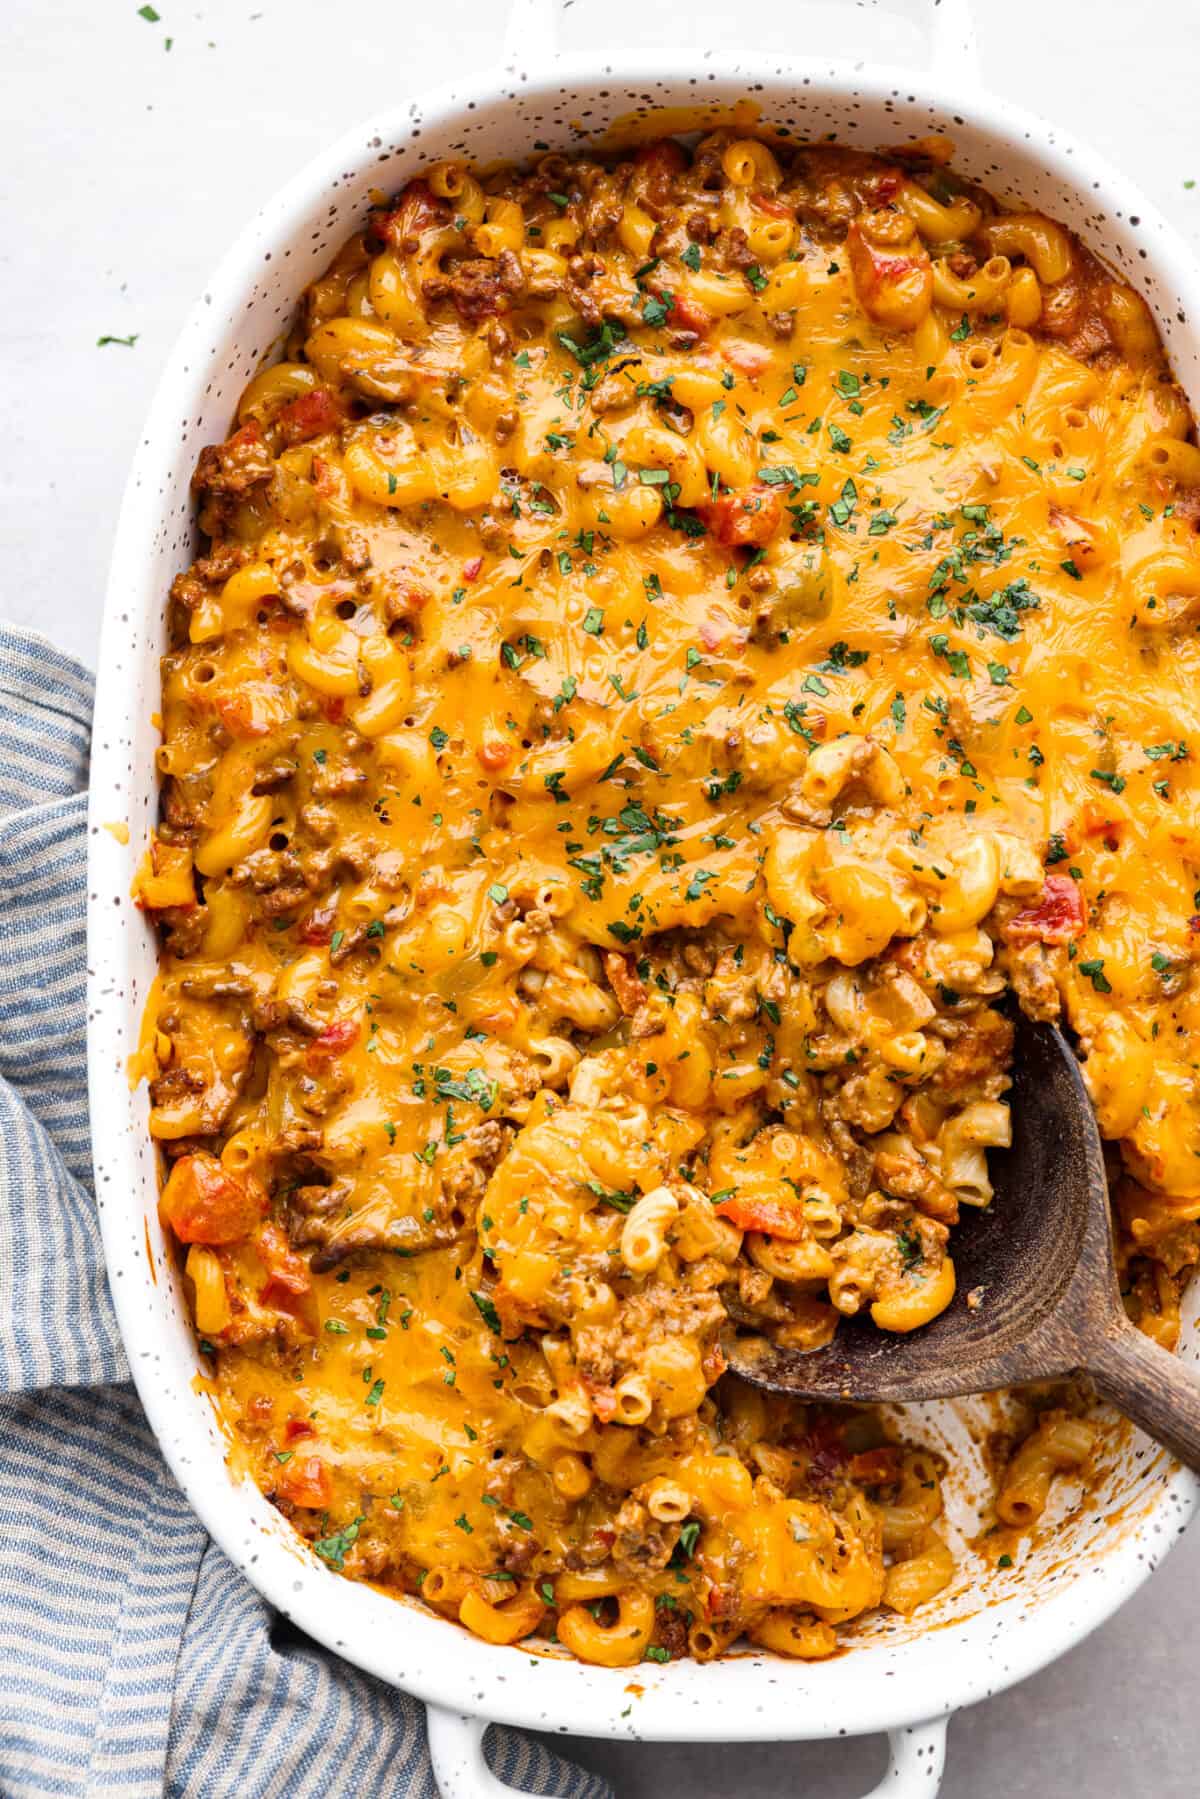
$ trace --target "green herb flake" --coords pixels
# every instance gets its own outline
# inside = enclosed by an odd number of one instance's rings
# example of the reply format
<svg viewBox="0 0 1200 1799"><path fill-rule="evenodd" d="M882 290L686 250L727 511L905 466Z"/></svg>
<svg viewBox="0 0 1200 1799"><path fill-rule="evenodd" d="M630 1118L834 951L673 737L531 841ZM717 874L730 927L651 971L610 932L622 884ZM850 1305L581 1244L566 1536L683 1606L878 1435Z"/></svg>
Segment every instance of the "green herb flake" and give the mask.
<svg viewBox="0 0 1200 1799"><path fill-rule="evenodd" d="M341 1529L316 1541L313 1546L316 1553L335 1571L343 1572L346 1555L357 1539L366 1516L360 1515Z"/></svg>
<svg viewBox="0 0 1200 1799"><path fill-rule="evenodd" d="M489 1296L479 1291L471 1290L470 1296L484 1322L492 1333L501 1335L501 1322L495 1305Z"/></svg>
<svg viewBox="0 0 1200 1799"><path fill-rule="evenodd" d="M1090 980L1095 990L1100 993L1107 994L1112 992L1111 984L1103 972L1104 966L1104 957L1078 963L1079 972Z"/></svg>

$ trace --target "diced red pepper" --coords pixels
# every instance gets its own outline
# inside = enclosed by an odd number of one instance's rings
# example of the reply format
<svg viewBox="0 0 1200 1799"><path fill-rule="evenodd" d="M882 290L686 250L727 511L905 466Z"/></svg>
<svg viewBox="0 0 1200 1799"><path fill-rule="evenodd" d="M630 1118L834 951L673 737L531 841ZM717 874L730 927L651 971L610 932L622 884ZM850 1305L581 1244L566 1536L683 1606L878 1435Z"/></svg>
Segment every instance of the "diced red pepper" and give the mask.
<svg viewBox="0 0 1200 1799"><path fill-rule="evenodd" d="M1081 934L1086 923L1082 895L1076 882L1070 875L1047 875L1042 893L1035 905L1016 914L1004 928L1004 936L1009 943L1024 944L1039 941L1049 945L1061 945L1073 940Z"/></svg>

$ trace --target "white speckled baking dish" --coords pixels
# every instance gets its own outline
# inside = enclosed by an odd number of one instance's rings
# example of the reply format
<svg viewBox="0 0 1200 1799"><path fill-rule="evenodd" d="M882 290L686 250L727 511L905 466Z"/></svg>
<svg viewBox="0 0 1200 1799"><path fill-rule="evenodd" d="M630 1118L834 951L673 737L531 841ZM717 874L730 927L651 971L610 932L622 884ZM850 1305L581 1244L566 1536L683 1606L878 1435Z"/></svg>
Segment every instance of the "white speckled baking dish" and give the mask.
<svg viewBox="0 0 1200 1799"><path fill-rule="evenodd" d="M638 109L722 107L749 96L772 124L870 149L945 130L957 143L956 166L1004 199L1021 200L1066 222L1139 288L1154 309L1179 376L1200 408L1200 276L1171 230L1125 180L1053 129L981 91L962 0L891 0L891 9L925 20L934 45L930 73L813 62L612 53L556 63L552 55L553 0L519 0L508 63L496 75L405 103L353 131L294 179L245 230L189 318L161 383L129 478L112 565L101 653L93 758L90 857L89 1001L91 1110L97 1185L111 1284L139 1391L172 1470L212 1536L271 1602L317 1640L380 1677L428 1700L435 1766L446 1799L505 1793L482 1761L486 1720L585 1734L676 1740L794 1739L890 1731L892 1763L880 1793L933 1795L940 1779L948 1714L1040 1669L1108 1616L1149 1575L1196 1508L1198 1484L1116 1420L1106 1435L1100 1483L1085 1496L1062 1495L1039 1542L1018 1569L989 1571L967 1545L984 1479L967 1406L922 1407L909 1415L908 1430L960 1453L964 1472L951 1497L951 1524L962 1546L960 1578L915 1624L890 1616L871 1621L847 1653L825 1664L790 1663L755 1652L712 1664L647 1665L631 1674L490 1646L416 1606L335 1576L306 1549L256 1489L232 1476L210 1402L194 1385L199 1363L175 1268L159 1228L145 1089L130 1092L126 1071L154 967L153 935L128 898L134 869L156 814L155 729L165 596L172 576L195 554L189 478L201 446L226 434L241 389L277 339L305 286L363 217L371 188L394 188L439 156L518 157L535 141L572 147ZM1192 1295L1182 1353L1200 1361L1200 1323ZM127 846L100 827L121 818L132 827Z"/></svg>

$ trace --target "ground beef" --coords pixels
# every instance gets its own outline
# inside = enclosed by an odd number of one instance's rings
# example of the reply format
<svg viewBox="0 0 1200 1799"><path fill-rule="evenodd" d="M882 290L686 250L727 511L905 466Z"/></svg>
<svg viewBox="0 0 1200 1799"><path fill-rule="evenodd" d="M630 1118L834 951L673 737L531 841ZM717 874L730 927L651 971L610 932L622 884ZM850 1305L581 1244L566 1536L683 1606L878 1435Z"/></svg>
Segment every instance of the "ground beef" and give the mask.
<svg viewBox="0 0 1200 1799"><path fill-rule="evenodd" d="M754 265L756 258L748 243L747 233L741 226L725 227L718 232L714 245L714 252L719 263L731 268L746 269Z"/></svg>
<svg viewBox="0 0 1200 1799"><path fill-rule="evenodd" d="M1025 1015L1038 1021L1056 1022L1061 1014L1061 996L1045 946L1036 942L1007 950L1005 966L1014 991Z"/></svg>
<svg viewBox="0 0 1200 1799"><path fill-rule="evenodd" d="M502 1157L513 1135L512 1130L494 1119L468 1129L460 1149L460 1159L446 1171L442 1185L443 1195L450 1204L457 1208L473 1212L484 1192L491 1174Z"/></svg>
<svg viewBox="0 0 1200 1799"><path fill-rule="evenodd" d="M666 1650L673 1660L686 1657L688 1653L688 1626L686 1617L677 1607L660 1604L656 1609L653 1639L658 1646Z"/></svg>
<svg viewBox="0 0 1200 1799"><path fill-rule="evenodd" d="M421 287L428 300L451 299L462 318L469 322L477 322L485 317L507 311L513 297L523 291L525 283L520 264L511 251L505 251L497 258L466 258L440 275L426 279Z"/></svg>
<svg viewBox="0 0 1200 1799"><path fill-rule="evenodd" d="M308 1240L322 1243L310 1259L313 1273L323 1273L338 1267L357 1255L384 1252L412 1253L451 1245L464 1234L463 1227L415 1217L404 1216L379 1225L336 1219L332 1224L319 1219L312 1220L312 1233Z"/></svg>
<svg viewBox="0 0 1200 1799"><path fill-rule="evenodd" d="M173 955L181 957L193 954L199 947L207 929L208 911L202 906L164 908L156 912L155 918L164 947Z"/></svg>
<svg viewBox="0 0 1200 1799"><path fill-rule="evenodd" d="M949 1044L945 1062L930 1078L929 1089L938 1096L959 1105L997 1097L1007 1084L1005 1073L1011 1061L1014 1029L1010 1021L995 1011L985 1010L975 1015Z"/></svg>
<svg viewBox="0 0 1200 1799"><path fill-rule="evenodd" d="M616 1533L612 1549L612 1558L618 1572L633 1582L646 1573L661 1570L669 1561L679 1534L678 1525L664 1525L652 1518L644 1505L631 1496L624 1501L614 1520Z"/></svg>
<svg viewBox="0 0 1200 1799"><path fill-rule="evenodd" d="M194 490L201 494L242 496L270 479L274 471L274 461L260 427L252 421L242 427L223 443L205 447L200 453L192 483Z"/></svg>
<svg viewBox="0 0 1200 1799"><path fill-rule="evenodd" d="M577 1366L583 1379L594 1388L609 1387L620 1372L637 1365L646 1347L671 1335L686 1335L700 1338L716 1332L725 1319L725 1307L714 1292L691 1292L654 1281L624 1300L614 1321L581 1329L575 1341Z"/></svg>

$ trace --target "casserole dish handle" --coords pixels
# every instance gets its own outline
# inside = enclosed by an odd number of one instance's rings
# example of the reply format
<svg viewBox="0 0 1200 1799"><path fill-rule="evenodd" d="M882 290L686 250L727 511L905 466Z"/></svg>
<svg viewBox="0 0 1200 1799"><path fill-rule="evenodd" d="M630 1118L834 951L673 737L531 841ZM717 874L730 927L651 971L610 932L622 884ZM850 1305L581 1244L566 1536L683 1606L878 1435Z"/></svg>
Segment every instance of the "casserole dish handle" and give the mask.
<svg viewBox="0 0 1200 1799"><path fill-rule="evenodd" d="M980 87L978 47L969 0L864 0L867 6L905 19L924 29L928 45L928 66L935 78L959 92ZM547 69L559 52L559 23L565 0L511 0L503 48L503 63L511 72Z"/></svg>
<svg viewBox="0 0 1200 1799"><path fill-rule="evenodd" d="M429 1747L440 1799L509 1799L516 1790L498 1779L488 1766L482 1745L488 1722L431 1705L427 1709ZM944 1768L948 1715L888 1732L889 1762L885 1776L865 1799L936 1799Z"/></svg>

